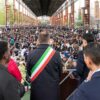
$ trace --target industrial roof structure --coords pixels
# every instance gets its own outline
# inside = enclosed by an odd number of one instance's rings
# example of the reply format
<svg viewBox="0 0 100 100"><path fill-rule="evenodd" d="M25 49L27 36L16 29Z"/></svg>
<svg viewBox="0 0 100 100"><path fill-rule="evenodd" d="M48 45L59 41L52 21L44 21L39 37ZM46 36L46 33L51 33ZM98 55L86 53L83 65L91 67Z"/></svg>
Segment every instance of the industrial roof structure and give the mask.
<svg viewBox="0 0 100 100"><path fill-rule="evenodd" d="M65 0L23 0L24 3L34 12L36 16L44 16L42 15L52 16L53 13L56 12L57 9L63 4Z"/></svg>

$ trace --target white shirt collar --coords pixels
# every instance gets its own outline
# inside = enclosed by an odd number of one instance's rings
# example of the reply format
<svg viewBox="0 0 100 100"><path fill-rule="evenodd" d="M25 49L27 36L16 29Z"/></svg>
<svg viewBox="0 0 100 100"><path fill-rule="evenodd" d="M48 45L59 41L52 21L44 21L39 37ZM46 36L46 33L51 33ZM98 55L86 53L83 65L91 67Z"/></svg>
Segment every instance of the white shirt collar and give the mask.
<svg viewBox="0 0 100 100"><path fill-rule="evenodd" d="M93 76L96 72L99 72L100 70L100 68L98 69L97 70L93 72Z"/></svg>

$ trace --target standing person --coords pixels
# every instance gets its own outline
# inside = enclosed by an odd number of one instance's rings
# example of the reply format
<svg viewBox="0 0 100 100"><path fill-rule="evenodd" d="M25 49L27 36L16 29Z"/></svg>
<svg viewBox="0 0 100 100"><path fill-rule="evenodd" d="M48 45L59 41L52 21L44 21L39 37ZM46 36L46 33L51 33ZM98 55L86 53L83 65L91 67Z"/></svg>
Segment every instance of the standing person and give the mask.
<svg viewBox="0 0 100 100"><path fill-rule="evenodd" d="M20 100L20 96L19 95L17 85L17 81L12 77L14 76L10 75L8 71L7 70L7 65L9 61L10 57L10 55L7 42L1 41L0 42L0 100Z"/></svg>
<svg viewBox="0 0 100 100"><path fill-rule="evenodd" d="M91 45L86 46L84 50L84 59L87 66L90 70L92 74L89 74L88 78L87 79L89 80L84 81L76 90L69 98L66 99L69 100L100 100L100 44L91 44L93 45L89 44Z"/></svg>
<svg viewBox="0 0 100 100"><path fill-rule="evenodd" d="M16 62L11 58L10 59L8 63L8 67L7 68L9 73L14 76L17 80L17 81L21 82L22 78L20 71L18 68L18 66Z"/></svg>
<svg viewBox="0 0 100 100"><path fill-rule="evenodd" d="M32 81L31 88L31 96L30 100L59 100L59 83L61 71L61 61L60 54L54 50L54 49L49 46L49 42L50 38L49 34L46 31L42 31L39 35L38 40L39 45L38 45L37 49L34 50L29 56L29 58L27 64L27 69L28 73L31 77ZM40 69L36 68L38 67L39 64ZM42 67L40 66L43 65ZM36 74L34 73L37 72ZM35 72L34 70L35 68ZM42 72L41 70L42 68ZM37 71L38 69L38 73Z"/></svg>
<svg viewBox="0 0 100 100"><path fill-rule="evenodd" d="M78 54L77 66L76 64L75 68L76 66L76 72L73 73L76 78L76 76L80 77L79 82L80 85L87 77L90 70L88 69L86 63L84 61L83 50L81 50ZM84 34L83 37L82 42L83 40L83 49L90 43L93 43L94 42L94 38L92 34Z"/></svg>

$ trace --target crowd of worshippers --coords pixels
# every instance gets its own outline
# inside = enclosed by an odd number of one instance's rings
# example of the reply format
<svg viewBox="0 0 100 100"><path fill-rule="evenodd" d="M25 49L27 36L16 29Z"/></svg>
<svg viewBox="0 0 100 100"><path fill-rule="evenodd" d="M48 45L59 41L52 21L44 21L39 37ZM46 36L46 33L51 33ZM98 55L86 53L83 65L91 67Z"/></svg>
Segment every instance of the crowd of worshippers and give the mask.
<svg viewBox="0 0 100 100"><path fill-rule="evenodd" d="M79 29L75 29L63 27L62 28L58 27L40 27L42 26L35 27L31 26L27 26L18 28L13 28L3 29L2 27L2 32L0 32L0 41L7 41L9 46L10 52L11 55L10 60L8 63L8 70L19 82L23 83L30 82L29 77L27 74L26 65L27 60L30 53L37 48L38 44L38 36L43 30L47 31L50 35L50 39L49 44L56 50L60 52L60 55L62 60L63 66L61 67L65 67L64 69L69 68L73 68L77 69L74 73L73 71L73 76L74 78L78 77L79 81L79 85L80 84L88 77L89 69L89 68L83 66L87 66L86 65L84 61L83 51L86 46L93 43L96 44L100 42L100 35L98 30L90 29L84 29L84 30L80 28ZM71 98L76 96L72 95L73 96L69 97L69 100L81 100L81 99L73 99ZM86 49L85 54L87 54L88 50L87 51ZM66 71L62 68L62 72ZM14 67L16 71L13 72L13 71ZM1 100L5 100L7 99L3 99ZM82 100L85 100L83 98ZM97 98L96 100L98 100Z"/></svg>
<svg viewBox="0 0 100 100"><path fill-rule="evenodd" d="M15 59L13 60L16 60L19 66L20 59L22 58L22 60L24 63L25 66L25 61L27 61L27 57L29 53L37 47L38 43L37 41L39 32L43 29L47 29L49 31L51 38L50 44L55 48L55 50L59 51L61 55L62 60L65 64L69 57L72 59L69 59L69 60L71 64L78 59L78 52L83 49L82 46L83 43L82 38L85 33L93 34L95 39L95 42L100 41L100 39L99 30L91 29L85 29L83 30L82 28L76 29L69 28L63 27L46 27L40 26L36 27L32 26L24 26L26 27L11 28L7 28L9 29L2 28L2 34L0 34L0 40L4 40L9 42L10 48L11 57Z"/></svg>
<svg viewBox="0 0 100 100"><path fill-rule="evenodd" d="M100 41L99 30L92 29L90 30L85 29L83 30L82 28L76 29L69 28L63 27L46 27L40 26L36 27L32 26L27 26L23 27L11 28L5 29L7 28L2 28L2 31L0 35L0 40L3 40L8 41L10 48L11 58L15 60L16 61L18 66L19 66L23 65L25 68L27 59L29 53L35 49L36 49L37 45L38 45L38 41L37 41L39 33L44 29L49 31L51 38L50 44L55 50L59 51L62 59L63 64L66 65L68 66L66 67L73 67L73 65L76 65L76 62L78 58L78 55L79 51L83 49L83 43L82 38L85 33L93 34L93 35L95 38L95 42ZM26 76L24 73L24 80ZM25 69L24 67L24 71L25 73ZM20 67L19 67L20 69L22 68Z"/></svg>
<svg viewBox="0 0 100 100"><path fill-rule="evenodd" d="M87 33L94 34L95 39L96 37L95 41L100 41L99 32L96 30L91 29L91 30L74 29L62 27L63 28L47 27L46 27L51 35L51 44L53 47L54 48L62 54L63 58L67 58L72 55L74 60L76 60L78 58L77 55L78 51L82 49L82 38L83 34L87 32ZM10 51L13 57L14 56L20 56L25 57L26 60L27 58L28 53L32 51L32 50L36 48L37 42L39 31L41 31L41 29L45 29L45 27L23 27L19 28L12 28L12 31L10 28L8 32L6 31L4 31L4 33L0 35L0 39L4 40L9 41L10 47ZM63 59L63 60L67 61L64 59Z"/></svg>
<svg viewBox="0 0 100 100"><path fill-rule="evenodd" d="M37 42L39 31L41 31L42 28L46 28L44 27L38 27L40 28L34 27L29 28L31 27L22 27L20 28L16 28L8 29L11 31L5 31L5 29L2 33L4 34L0 34L0 39L4 40L9 41L10 45L11 53L16 55L16 56L20 53L23 57L24 53L25 53L29 52L34 49L36 48ZM51 42L53 46L56 50L61 52L64 51L69 51L69 53L77 53L75 52L82 48L80 48L82 44L82 37L86 30L78 29L61 28L49 27L49 32L51 35ZM95 38L99 41L99 32L92 29L87 31L89 32L87 33L94 34ZM48 29L47 27L46 29Z"/></svg>

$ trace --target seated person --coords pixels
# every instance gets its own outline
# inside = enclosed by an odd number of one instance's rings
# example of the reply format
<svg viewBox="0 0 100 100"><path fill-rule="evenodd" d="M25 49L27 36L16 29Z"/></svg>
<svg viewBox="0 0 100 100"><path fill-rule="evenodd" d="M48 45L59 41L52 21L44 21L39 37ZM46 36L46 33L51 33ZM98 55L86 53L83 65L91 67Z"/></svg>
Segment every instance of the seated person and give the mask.
<svg viewBox="0 0 100 100"><path fill-rule="evenodd" d="M96 44L92 43L93 44L90 44L84 48L84 59L86 64L90 70L91 72L88 77L89 80L85 80L74 92L69 98L66 99L69 100L100 100L100 44Z"/></svg>

